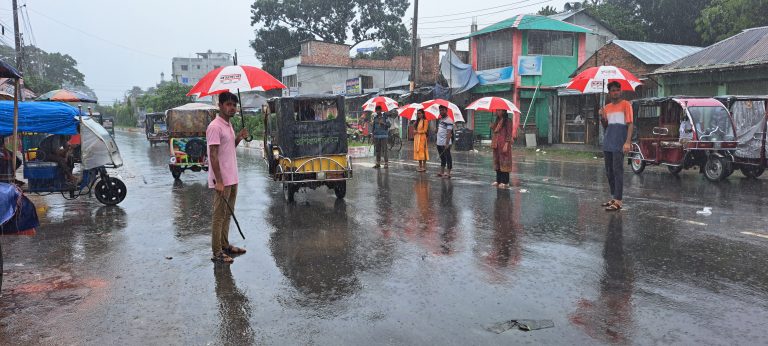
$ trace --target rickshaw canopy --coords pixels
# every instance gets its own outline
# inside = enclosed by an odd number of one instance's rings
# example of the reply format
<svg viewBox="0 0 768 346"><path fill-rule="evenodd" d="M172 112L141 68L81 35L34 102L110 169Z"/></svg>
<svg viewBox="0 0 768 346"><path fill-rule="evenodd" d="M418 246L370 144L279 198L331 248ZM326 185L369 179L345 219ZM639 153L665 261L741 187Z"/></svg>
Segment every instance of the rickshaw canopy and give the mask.
<svg viewBox="0 0 768 346"><path fill-rule="evenodd" d="M66 104L58 102L19 102L18 132L27 132L70 135L77 134L77 124L80 111L76 108ZM13 134L14 115L14 101L0 101L0 134L5 136Z"/></svg>
<svg viewBox="0 0 768 346"><path fill-rule="evenodd" d="M89 117L82 117L81 136L82 162L85 169L90 169L105 166L110 166L119 167L123 165L123 161L113 137L109 133L103 126L93 119Z"/></svg>

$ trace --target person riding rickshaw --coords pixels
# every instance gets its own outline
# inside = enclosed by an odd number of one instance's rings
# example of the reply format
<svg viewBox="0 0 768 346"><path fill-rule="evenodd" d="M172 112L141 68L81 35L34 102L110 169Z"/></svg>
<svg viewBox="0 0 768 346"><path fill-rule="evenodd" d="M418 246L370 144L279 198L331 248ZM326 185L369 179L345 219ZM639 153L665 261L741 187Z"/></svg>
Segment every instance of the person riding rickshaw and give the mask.
<svg viewBox="0 0 768 346"><path fill-rule="evenodd" d="M333 189L337 198L342 199L346 193L346 181L353 176L351 162L347 152L347 137L343 97L337 96L318 95L310 96L287 97L272 99L264 109L265 132L264 137L264 158L268 166L269 173L273 180L282 183L285 197L289 202L293 201L295 193L302 188L314 189L323 186ZM314 114L313 120L306 116L310 111Z"/></svg>

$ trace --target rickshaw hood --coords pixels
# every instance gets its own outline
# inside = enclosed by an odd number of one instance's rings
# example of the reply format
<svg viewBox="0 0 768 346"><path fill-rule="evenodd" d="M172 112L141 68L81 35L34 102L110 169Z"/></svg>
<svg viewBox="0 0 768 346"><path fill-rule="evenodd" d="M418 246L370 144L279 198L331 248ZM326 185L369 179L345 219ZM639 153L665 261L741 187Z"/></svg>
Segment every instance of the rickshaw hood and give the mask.
<svg viewBox="0 0 768 346"><path fill-rule="evenodd" d="M81 115L78 109L67 104L59 102L19 102L18 132L30 132L54 134L71 135L77 134L77 116ZM13 133L14 113L14 101L0 101L0 135L9 135Z"/></svg>
<svg viewBox="0 0 768 346"><path fill-rule="evenodd" d="M723 107L722 103L717 100L713 98L675 98L674 100L679 104L684 107Z"/></svg>

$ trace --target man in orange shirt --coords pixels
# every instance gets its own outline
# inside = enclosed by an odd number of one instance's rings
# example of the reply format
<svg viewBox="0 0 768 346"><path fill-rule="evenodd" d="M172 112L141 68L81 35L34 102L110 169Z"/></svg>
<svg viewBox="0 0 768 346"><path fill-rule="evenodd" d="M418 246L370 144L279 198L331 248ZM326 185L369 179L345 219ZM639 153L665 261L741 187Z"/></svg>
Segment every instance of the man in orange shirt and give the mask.
<svg viewBox="0 0 768 346"><path fill-rule="evenodd" d="M603 205L607 211L617 211L622 209L623 185L623 169L624 155L630 151L631 147L633 114L631 105L628 101L621 99L621 85L615 81L608 84L609 97L610 103L604 106L600 111L602 124L605 130L603 147L604 153L605 166L612 199Z"/></svg>

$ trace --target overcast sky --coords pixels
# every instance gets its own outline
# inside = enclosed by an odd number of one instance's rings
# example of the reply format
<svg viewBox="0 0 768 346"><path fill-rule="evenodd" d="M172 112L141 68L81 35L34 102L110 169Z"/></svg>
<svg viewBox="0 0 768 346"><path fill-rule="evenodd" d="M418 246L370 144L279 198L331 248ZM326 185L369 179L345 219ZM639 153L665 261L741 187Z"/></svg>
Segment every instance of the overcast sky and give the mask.
<svg viewBox="0 0 768 346"><path fill-rule="evenodd" d="M110 103L116 99L121 99L125 91L136 85L145 89L158 83L161 71L170 80L171 57L189 57L208 50L230 52L237 50L240 63L260 66L258 61L248 43L254 37L254 29L250 25L250 6L254 0L134 0L126 1L104 0L19 0L19 6L27 5L21 24L26 43L32 42L46 51L66 53L74 57L86 78L86 84L95 90L101 103ZM455 0L420 0L420 18L419 33L423 43L438 42L465 35L475 17L480 28L520 13L532 13L548 4L561 10L566 0L481 0L477 1ZM0 41L13 46L13 28L11 0L0 1L0 22L6 29ZM402 21L409 24L413 13L411 7ZM376 43L363 43L359 47L372 46ZM26 30L25 22L32 27ZM219 8L226 3L227 9Z"/></svg>

